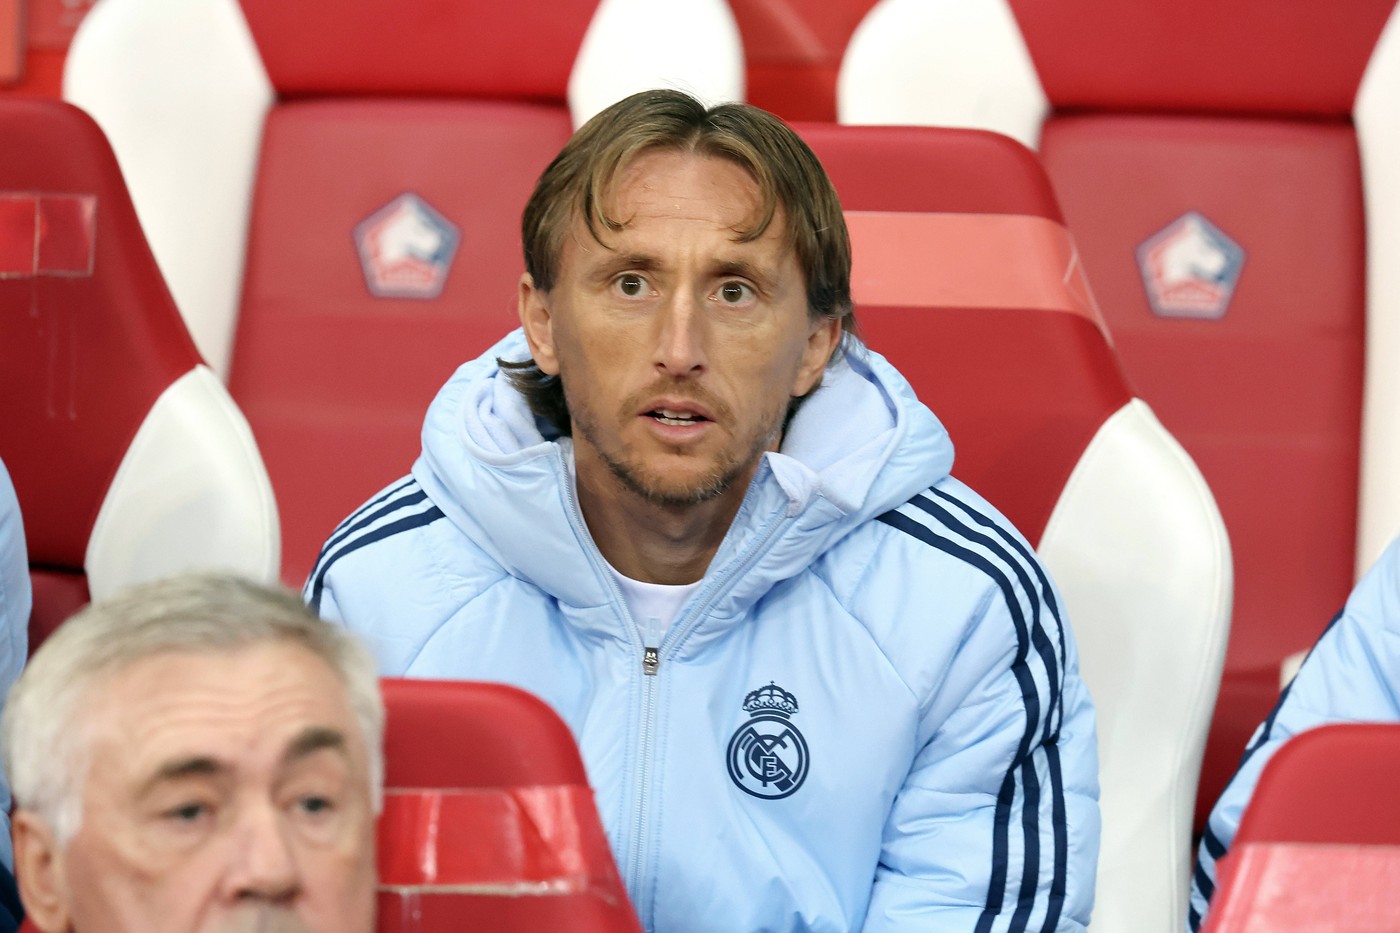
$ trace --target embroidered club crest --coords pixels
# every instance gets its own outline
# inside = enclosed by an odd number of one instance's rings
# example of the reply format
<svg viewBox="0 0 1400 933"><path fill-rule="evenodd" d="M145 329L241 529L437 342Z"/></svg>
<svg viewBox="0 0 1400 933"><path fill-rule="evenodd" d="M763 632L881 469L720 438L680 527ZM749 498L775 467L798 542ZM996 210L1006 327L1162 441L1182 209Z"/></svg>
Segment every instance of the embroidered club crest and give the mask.
<svg viewBox="0 0 1400 933"><path fill-rule="evenodd" d="M733 735L728 747L727 764L730 777L741 790L755 797L777 799L789 796L798 790L807 776L810 759L807 742L789 718L798 711L797 698L772 682L767 686L751 691L744 700L742 708L752 716Z"/></svg>
<svg viewBox="0 0 1400 933"><path fill-rule="evenodd" d="M1141 244L1135 252L1151 309L1159 316L1219 319L1226 313L1245 258L1245 251L1201 214L1193 211L1187 213Z"/></svg>
<svg viewBox="0 0 1400 933"><path fill-rule="evenodd" d="M437 296L442 290L459 241L458 229L414 193L404 193L355 226L354 236L367 286L375 297L431 299Z"/></svg>

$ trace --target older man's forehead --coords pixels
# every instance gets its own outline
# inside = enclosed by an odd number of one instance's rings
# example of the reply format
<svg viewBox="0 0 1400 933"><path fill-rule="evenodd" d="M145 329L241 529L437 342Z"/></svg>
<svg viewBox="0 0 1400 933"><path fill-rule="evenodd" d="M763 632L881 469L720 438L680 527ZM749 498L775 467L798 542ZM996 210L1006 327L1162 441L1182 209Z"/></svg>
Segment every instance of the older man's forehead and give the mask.
<svg viewBox="0 0 1400 933"><path fill-rule="evenodd" d="M327 662L309 649L292 643L268 642L229 652L161 652L112 671L91 686L82 704L81 725L90 742L112 745L147 777L171 761L208 757L217 762L230 756L228 750L212 743L235 743L245 751L254 749L271 760L303 749L352 744L359 737L347 689Z"/></svg>
<svg viewBox="0 0 1400 933"><path fill-rule="evenodd" d="M234 779L242 769L237 754L238 748L212 750L207 752L177 753L155 763L153 771L138 787L138 794L150 791L163 783L195 778ZM329 753L347 762L352 759L350 734L341 728L324 725L308 725L299 732L291 736L285 744L277 764L284 769L294 768L302 761L322 753Z"/></svg>

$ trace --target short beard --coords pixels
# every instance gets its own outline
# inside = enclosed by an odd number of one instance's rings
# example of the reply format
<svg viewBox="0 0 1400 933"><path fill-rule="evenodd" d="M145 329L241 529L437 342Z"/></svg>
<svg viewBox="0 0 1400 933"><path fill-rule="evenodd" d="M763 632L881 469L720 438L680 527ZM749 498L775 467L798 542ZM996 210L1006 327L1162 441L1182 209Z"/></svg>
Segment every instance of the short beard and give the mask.
<svg viewBox="0 0 1400 933"><path fill-rule="evenodd" d="M717 499L729 492L744 473L756 465L762 455L780 435L788 420L792 406L785 406L759 436L745 458L724 456L712 471L684 489L667 488L650 481L636 464L614 457L598 443L598 433L585 409L579 406L569 406L575 433L587 439L611 474L645 503L668 510L684 509ZM717 400L709 399L710 407L728 415L728 410ZM629 400L624 411L636 405Z"/></svg>
<svg viewBox="0 0 1400 933"><path fill-rule="evenodd" d="M613 458L599 449L599 456L612 474L630 491L649 504L667 509L681 509L694 506L723 496L733 485L743 471L743 466L728 459L708 476L702 478L688 490L676 491L661 488L648 482L632 465Z"/></svg>

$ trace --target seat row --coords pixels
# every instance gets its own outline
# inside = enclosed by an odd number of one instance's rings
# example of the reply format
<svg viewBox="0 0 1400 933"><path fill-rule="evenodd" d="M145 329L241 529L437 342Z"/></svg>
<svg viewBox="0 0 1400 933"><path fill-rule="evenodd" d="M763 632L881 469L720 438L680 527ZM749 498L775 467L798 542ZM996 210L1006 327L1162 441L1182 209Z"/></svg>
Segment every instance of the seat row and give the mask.
<svg viewBox="0 0 1400 933"><path fill-rule="evenodd" d="M833 112L844 124L976 127L1006 134L1039 151L1130 382L1202 469L1224 516L1236 557L1232 636L1206 758L1197 828L1291 669L1400 524L1400 276L1386 259L1400 247L1400 27L1393 0L1348 5L1240 3L1223 19L1211 4L1102 4L1102 0L833 3L808 7L701 0L657 10L636 0L581 0L536 21L457 3L442 20L408 24L391 3L357 4L354 10L214 0L180 6L107 0L87 20L70 54L65 94L96 116L119 152L148 236L199 347L247 412L262 445L286 521L287 579L299 580L329 526L355 504L336 500L309 462L335 448L339 422L357 421L364 441L353 455L380 484L393 478L416 449L417 414L449 370L513 322L516 243L500 226L571 127L626 90L660 80L725 100L744 94L744 48L767 35L773 63L840 51ZM379 349L407 326L420 336L419 365L402 376L378 366ZM789 110L758 82L749 99ZM888 175L883 183L897 193L908 178ZM412 118L401 117L402 98L416 98Z"/></svg>
<svg viewBox="0 0 1400 933"><path fill-rule="evenodd" d="M1216 672L1210 649L1234 592L1234 633L1199 801L1207 808L1278 691L1284 660L1309 645L1362 569L1398 527L1396 398L1395 275L1377 257L1395 240L1396 80L1392 0L1351 6L1342 24L1320 5L1240 10L1203 46L1185 9L1179 38L1141 5L1106 16L1091 3L929 5L884 1L853 38L841 84L841 118L854 122L976 124L1037 144L1041 159L974 156L960 169L925 152L977 134L865 129L847 169L830 168L853 220L858 264L889 259L868 281L905 280L912 290L877 299L857 289L869 341L909 373L959 441L958 475L984 491L1027 532L1063 584L1104 720L1105 787L1124 736L1170 728L1144 711L1114 719L1119 694L1182 698L1178 726L1211 709ZM198 347L246 415L281 511L283 579L298 584L333 523L412 462L421 412L438 383L512 324L518 249L513 217L531 182L574 125L627 82L688 78L716 98L738 94L738 53L705 76L682 56L590 82L588 62L628 59L607 49L651 48L642 30L606 40L608 3L561 11L545 31L483 19L470 3L431 37L413 34L388 4L362 4L348 17L254 2L184 4L178 16L154 4L104 0L74 44L66 89L112 136L147 235ZM1099 428L1147 419L1109 416L1140 394L1200 465L1229 528L1237 565L1233 588L1208 492L1168 548L1106 559L1091 546L1130 542L1140 519L1106 514L1057 522L1058 503L1110 487L1083 463L1126 474L1125 457L1100 455ZM893 213L1042 219L1075 232L1061 278L1095 287L1076 315L1023 314L1075 304L1008 291L974 298L939 285L967 269L984 288L1007 285L1056 243L1020 221L974 235L971 223L855 216ZM103 541L121 507L98 500L73 509L65 546L95 567L160 551ZM1123 629L1158 624L1140 608L1154 585L1193 605L1163 602L1173 661L1136 649ZM85 284L49 269L18 287L74 298ZM721 17L687 22L684 32L717 48L733 39ZM180 492L167 476L112 500L146 512L154 491ZM118 459L69 458L117 480L145 475ZM64 359L62 337L21 342L33 359ZM1162 771L1195 786L1190 742ZM255 492L234 514L270 515L270 498ZM1098 594L1105 623L1069 593L1076 588ZM1018 314L978 313L967 344L957 311L1000 309ZM1043 193L1019 200L1013 177L1035 178ZM1063 550L1082 565L1051 557L1061 528L1075 529ZM822 126L807 132L829 168L842 156L820 149ZM1223 55L1233 44L1289 54ZM1113 339L1086 335L1100 313ZM1188 464L1166 470L1179 484L1195 470ZM1170 626L1190 618L1200 643ZM1155 522L1180 510L1164 495ZM1267 22L1271 44L1245 41ZM1163 482L1143 471L1138 490ZM1161 682L1141 679L1158 662Z"/></svg>
<svg viewBox="0 0 1400 933"><path fill-rule="evenodd" d="M853 292L868 342L899 364L960 439L959 473L997 502L1037 547L1059 583L1080 642L1084 675L1098 700L1105 827L1098 926L1142 929L1142 917L1171 918L1184 902L1192 793L1225 638L1230 594L1228 543L1208 490L1194 466L1124 381L1048 182L1032 154L1012 139L980 131L878 129L809 124L801 130L828 169L847 210L854 248ZM0 455L11 469L30 531L39 623L53 623L90 593L194 564L217 563L270 579L302 513L260 466L281 456L288 471L314 470L313 486L355 503L383 479L366 473L358 422L375 417L370 403L320 427L319 464L269 444L250 405L248 425L193 346L142 237L113 156L92 119L72 106L33 100L0 106L0 126L16 144L0 155L0 178L29 224L17 223L16 271L0 281L0 301L30 310L0 321L0 385L8 406L0 431ZM405 326L375 347L388 384L415 370L427 346L413 327ZM416 421L420 402L387 394L371 400ZM346 385L365 376L331 367L300 374L308 385L337 376ZM469 336L459 336L448 350L465 358L477 350ZM876 182L891 175L917 180L897 193ZM303 334L316 345L340 339L330 330ZM413 458L413 440L403 439L397 470ZM306 402L289 388L279 401L292 409ZM472 303L463 297L451 314L470 320ZM1008 252L1023 257L1009 272L1001 264Z"/></svg>

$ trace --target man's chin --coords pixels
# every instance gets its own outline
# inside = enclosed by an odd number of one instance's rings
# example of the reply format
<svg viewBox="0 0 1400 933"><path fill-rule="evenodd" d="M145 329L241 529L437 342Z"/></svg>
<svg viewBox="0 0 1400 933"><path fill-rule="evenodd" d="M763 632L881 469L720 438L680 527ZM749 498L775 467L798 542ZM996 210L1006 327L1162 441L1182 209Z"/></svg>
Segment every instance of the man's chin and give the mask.
<svg viewBox="0 0 1400 933"><path fill-rule="evenodd" d="M685 509L723 497L733 488L740 471L716 469L702 474L681 472L664 474L638 469L629 465L609 463L610 471L628 490L648 504L667 509Z"/></svg>

